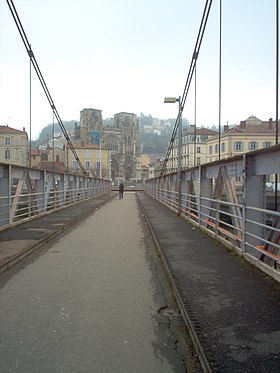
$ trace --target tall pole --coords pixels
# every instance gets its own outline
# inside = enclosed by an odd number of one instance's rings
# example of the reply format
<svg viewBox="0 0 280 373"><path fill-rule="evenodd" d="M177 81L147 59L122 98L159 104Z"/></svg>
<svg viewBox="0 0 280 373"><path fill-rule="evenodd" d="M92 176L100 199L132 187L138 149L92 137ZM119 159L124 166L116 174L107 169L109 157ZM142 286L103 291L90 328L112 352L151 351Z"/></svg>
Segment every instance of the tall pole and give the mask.
<svg viewBox="0 0 280 373"><path fill-rule="evenodd" d="M111 151L109 151L109 177L111 182L112 180L112 166L111 161L112 163L111 155Z"/></svg>
<svg viewBox="0 0 280 373"><path fill-rule="evenodd" d="M32 149L31 141L31 137L32 117L32 108L31 104L32 94L32 90L31 92L32 86L31 76L32 70L32 64L31 57L30 55L29 73L29 113L30 119L29 117L30 122L29 135L30 136L29 143L29 165L31 168L31 158L32 160L31 153L31 147ZM30 46L30 51L31 49L31 44Z"/></svg>
<svg viewBox="0 0 280 373"><path fill-rule="evenodd" d="M195 71L194 69L195 77L195 99L194 116L194 166L196 166L196 99L197 93L196 89L197 91L196 78L196 63L195 65Z"/></svg>
<svg viewBox="0 0 280 373"><path fill-rule="evenodd" d="M178 174L177 181L178 201L178 210L177 215L179 216L181 213L181 163L182 139L182 112L181 97L180 95L178 99L179 105L179 118L178 137Z"/></svg>
<svg viewBox="0 0 280 373"><path fill-rule="evenodd" d="M154 155L154 173L153 177L154 175L153 182L153 190L154 188L153 195L155 199L156 197L156 184L155 182L156 178L155 180L156 176L156 161L155 152L155 148L156 148L154 144L153 148L154 152L153 157Z"/></svg>
<svg viewBox="0 0 280 373"><path fill-rule="evenodd" d="M54 166L54 111L53 114L53 132L52 136L53 134L52 145L52 149L53 147L52 151L52 155L53 161L52 167L53 171L55 167Z"/></svg>
<svg viewBox="0 0 280 373"><path fill-rule="evenodd" d="M279 80L279 0L276 0L276 128L275 143L277 146L278 142L278 110ZM279 210L278 209L278 174L275 174L275 211Z"/></svg>
<svg viewBox="0 0 280 373"><path fill-rule="evenodd" d="M222 0L220 0L220 22L219 41L219 141L218 148L219 146L218 153L218 159L222 158L221 157L221 53L222 45L221 41L222 37Z"/></svg>
<svg viewBox="0 0 280 373"><path fill-rule="evenodd" d="M101 142L101 135L100 138L99 142L100 148L100 160L99 175L100 180L102 177L102 156L101 151L102 153Z"/></svg>

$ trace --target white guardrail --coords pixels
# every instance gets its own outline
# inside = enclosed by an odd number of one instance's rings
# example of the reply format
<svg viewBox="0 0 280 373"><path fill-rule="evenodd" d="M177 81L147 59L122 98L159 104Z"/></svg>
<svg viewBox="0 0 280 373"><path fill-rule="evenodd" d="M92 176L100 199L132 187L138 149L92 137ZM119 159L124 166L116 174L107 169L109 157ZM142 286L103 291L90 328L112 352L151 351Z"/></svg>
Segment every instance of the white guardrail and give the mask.
<svg viewBox="0 0 280 373"><path fill-rule="evenodd" d="M104 194L110 193L111 189L111 181L85 176L81 176L68 173L62 173L45 170L40 170L5 164L0 164L0 229L6 228L14 224L28 220L39 216L80 202Z"/></svg>
<svg viewBox="0 0 280 373"><path fill-rule="evenodd" d="M226 160L222 160L183 170L179 174L175 172L159 176L147 181L145 185L145 192L189 221L204 230L229 247L234 249L265 272L280 281L280 212L277 191L271 187L280 173L280 145L248 153Z"/></svg>

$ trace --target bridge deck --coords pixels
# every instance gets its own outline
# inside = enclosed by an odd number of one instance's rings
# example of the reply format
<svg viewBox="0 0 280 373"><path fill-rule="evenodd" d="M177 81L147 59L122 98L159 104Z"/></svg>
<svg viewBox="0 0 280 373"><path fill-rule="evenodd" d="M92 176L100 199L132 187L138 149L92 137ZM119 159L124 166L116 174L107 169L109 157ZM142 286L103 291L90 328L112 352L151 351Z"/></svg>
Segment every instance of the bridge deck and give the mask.
<svg viewBox="0 0 280 373"><path fill-rule="evenodd" d="M142 205L178 292L183 309L187 312L193 327L212 370L222 372L261 372L265 373L279 371L280 363L280 300L279 283L267 276L238 256L229 251L209 237L205 235L164 206L160 204L149 196L139 193L139 198Z"/></svg>
<svg viewBox="0 0 280 373"><path fill-rule="evenodd" d="M138 193L138 199L145 213L173 280L182 310L190 320L194 333L210 367L214 371L231 372L274 372L279 371L280 361L280 299L279 284L239 257L235 255L182 219L178 217L168 209L144 193ZM112 197L107 195L94 200L88 204L84 202L78 205L40 219L29 222L0 233L0 266L6 268L7 262L35 245L47 241L50 234L54 234L82 216L91 213L93 208L98 208Z"/></svg>

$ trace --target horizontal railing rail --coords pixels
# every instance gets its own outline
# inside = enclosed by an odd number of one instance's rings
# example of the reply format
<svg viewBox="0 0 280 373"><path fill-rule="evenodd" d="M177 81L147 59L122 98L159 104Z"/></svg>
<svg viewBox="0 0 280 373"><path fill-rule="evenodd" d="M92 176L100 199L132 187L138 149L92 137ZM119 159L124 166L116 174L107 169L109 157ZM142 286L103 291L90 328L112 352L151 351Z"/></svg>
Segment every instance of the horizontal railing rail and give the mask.
<svg viewBox="0 0 280 373"><path fill-rule="evenodd" d="M0 229L4 229L15 224L55 211L91 198L106 194L111 192L111 182L108 180L101 179L67 173L61 173L45 170L41 170L5 164L0 164Z"/></svg>
<svg viewBox="0 0 280 373"><path fill-rule="evenodd" d="M244 154L238 157L208 163L178 172L168 173L146 181L145 192L183 217L207 232L230 247L237 249L239 253L254 257L254 261L256 260L276 271L280 271L280 210L278 200L266 185L268 178L271 183L280 172L280 145L268 149Z"/></svg>

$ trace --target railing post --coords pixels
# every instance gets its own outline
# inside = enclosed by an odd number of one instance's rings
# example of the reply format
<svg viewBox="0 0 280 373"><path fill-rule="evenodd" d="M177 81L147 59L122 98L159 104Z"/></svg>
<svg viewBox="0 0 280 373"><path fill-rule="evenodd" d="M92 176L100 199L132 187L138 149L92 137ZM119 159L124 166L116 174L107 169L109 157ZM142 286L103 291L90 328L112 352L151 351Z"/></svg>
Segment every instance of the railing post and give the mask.
<svg viewBox="0 0 280 373"><path fill-rule="evenodd" d="M220 204L218 199L216 203L215 216L215 237L219 236L218 235L219 216Z"/></svg>
<svg viewBox="0 0 280 373"><path fill-rule="evenodd" d="M10 166L6 166L2 165L0 168L0 226L4 226L10 223L10 219L11 197L10 174Z"/></svg>
<svg viewBox="0 0 280 373"><path fill-rule="evenodd" d="M243 203L246 207L246 218L253 222L257 222L265 225L265 214L258 211L254 211L248 208L248 206L257 208L261 209L265 209L266 205L265 180L265 175L255 175L254 165L251 156L245 155L246 160L244 190L244 198ZM259 237L265 237L265 231L263 227L257 224L251 223L246 220L246 224L245 227L247 232ZM248 236L248 241L252 245L263 245L263 240Z"/></svg>
<svg viewBox="0 0 280 373"><path fill-rule="evenodd" d="M202 170L200 165L199 167L199 185L198 202L198 223L200 227L201 224L201 202L202 186Z"/></svg>
<svg viewBox="0 0 280 373"><path fill-rule="evenodd" d="M201 166L200 167L200 218L202 226L207 226L206 220L210 218L211 212L211 206L212 202L210 200L212 197L212 179L207 177L207 167Z"/></svg>
<svg viewBox="0 0 280 373"><path fill-rule="evenodd" d="M180 96L178 100L179 104L179 118L178 137L178 183L177 191L178 193L178 208L177 215L180 216L181 212L181 190L182 174L181 170L182 166L182 161L181 157L182 149L182 109L181 98Z"/></svg>
<svg viewBox="0 0 280 373"><path fill-rule="evenodd" d="M242 207L242 238L241 249L243 252L243 254L246 250L246 221L247 217L246 202L246 179L247 175L246 168L246 154L244 154L243 157L242 167L243 181L243 188Z"/></svg>
<svg viewBox="0 0 280 373"><path fill-rule="evenodd" d="M46 189L47 178L47 174L46 176L47 171L45 169L43 172L43 207L44 205L43 210L43 212L46 213L47 209L47 201L46 195L47 187Z"/></svg>

